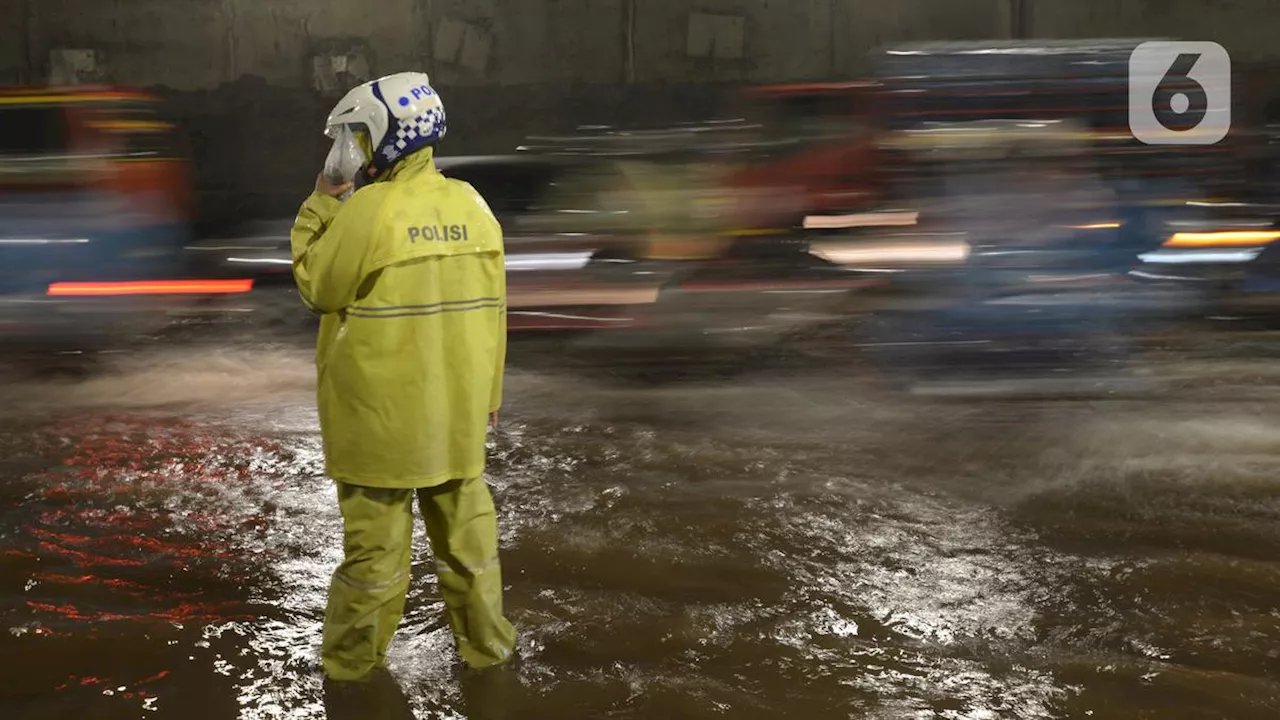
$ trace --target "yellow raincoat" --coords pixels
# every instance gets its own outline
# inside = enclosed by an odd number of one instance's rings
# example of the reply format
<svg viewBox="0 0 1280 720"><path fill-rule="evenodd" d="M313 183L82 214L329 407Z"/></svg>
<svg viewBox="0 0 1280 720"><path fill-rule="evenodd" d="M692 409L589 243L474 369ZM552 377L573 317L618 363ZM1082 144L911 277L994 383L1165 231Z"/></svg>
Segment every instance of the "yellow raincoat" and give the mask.
<svg viewBox="0 0 1280 720"><path fill-rule="evenodd" d="M360 189L345 202L314 193L303 206L291 235L295 277L305 303L323 315L317 347L318 401L328 475L336 480L371 487L402 488L430 487L453 479L479 477L485 468L485 437L488 414L500 409L506 346L505 269L501 228L481 196L467 184L447 179L435 169L430 149L407 157L386 180Z"/></svg>
<svg viewBox="0 0 1280 720"><path fill-rule="evenodd" d="M415 495L426 525L451 628L463 660L474 668L506 663L515 648L515 631L503 615L496 514L483 474L488 415L500 407L506 344L506 282L501 228L482 198L467 184L444 178L436 169L429 149L404 159L386 179L358 190L345 202L314 193L300 210L291 236L295 278L305 303L323 316L317 344L318 400L327 474L338 481L338 498L344 521L344 560L332 579L321 653L326 675L335 680L362 680L381 664L403 614L409 584Z"/></svg>

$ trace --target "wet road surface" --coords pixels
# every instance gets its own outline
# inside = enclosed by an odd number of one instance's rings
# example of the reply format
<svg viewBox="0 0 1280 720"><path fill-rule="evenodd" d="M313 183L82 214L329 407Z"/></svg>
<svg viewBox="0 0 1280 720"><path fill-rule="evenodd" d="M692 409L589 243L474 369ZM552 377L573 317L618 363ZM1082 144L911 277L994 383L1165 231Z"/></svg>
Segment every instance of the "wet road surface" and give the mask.
<svg viewBox="0 0 1280 720"><path fill-rule="evenodd" d="M1280 376L1264 359L1181 358L1162 367L1179 391L1110 402L965 404L903 398L834 367L638 386L537 364L512 370L504 429L493 439L491 480L500 509L508 609L521 634L522 663L513 671L476 678L458 671L421 531L409 612L390 655L395 687L369 689L377 703L325 693L316 658L328 577L339 558L340 523L331 483L322 477L309 351L303 343L192 347L122 357L84 376L26 378L7 383L0 406L0 630L0 707L4 718L798 718L1276 718L1280 713L1280 432L1275 422Z"/></svg>

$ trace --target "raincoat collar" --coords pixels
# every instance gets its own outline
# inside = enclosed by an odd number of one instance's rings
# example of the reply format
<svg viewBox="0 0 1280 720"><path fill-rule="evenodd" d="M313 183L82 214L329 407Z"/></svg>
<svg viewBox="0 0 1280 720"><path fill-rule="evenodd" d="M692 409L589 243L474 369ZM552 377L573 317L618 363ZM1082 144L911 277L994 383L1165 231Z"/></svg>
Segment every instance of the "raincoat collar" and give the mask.
<svg viewBox="0 0 1280 720"><path fill-rule="evenodd" d="M434 158L434 148L427 147L405 158L392 169L385 178L390 181L410 178L425 173L438 174Z"/></svg>

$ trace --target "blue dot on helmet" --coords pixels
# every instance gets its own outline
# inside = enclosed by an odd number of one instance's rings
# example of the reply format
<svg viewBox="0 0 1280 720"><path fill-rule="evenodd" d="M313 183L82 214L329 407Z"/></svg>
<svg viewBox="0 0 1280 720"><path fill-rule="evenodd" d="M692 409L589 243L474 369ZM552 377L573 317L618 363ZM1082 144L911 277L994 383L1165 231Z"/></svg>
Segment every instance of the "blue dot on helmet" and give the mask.
<svg viewBox="0 0 1280 720"><path fill-rule="evenodd" d="M407 97L401 97L399 100L399 104L403 107L409 106L411 100Z"/></svg>

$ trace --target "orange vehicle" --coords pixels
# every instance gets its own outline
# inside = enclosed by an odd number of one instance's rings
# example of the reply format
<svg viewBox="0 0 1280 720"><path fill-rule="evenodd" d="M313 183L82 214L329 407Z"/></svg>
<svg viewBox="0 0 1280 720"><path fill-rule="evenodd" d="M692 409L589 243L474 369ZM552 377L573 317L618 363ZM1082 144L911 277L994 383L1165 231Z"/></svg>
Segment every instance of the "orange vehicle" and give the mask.
<svg viewBox="0 0 1280 720"><path fill-rule="evenodd" d="M233 278L201 278L186 253L194 211L193 184L177 126L164 119L160 99L134 90L94 87L0 89L0 335L8 345L24 339L75 339L113 331L111 319L130 320L162 316L173 306L246 291L250 285Z"/></svg>
<svg viewBox="0 0 1280 720"><path fill-rule="evenodd" d="M0 141L0 155L4 156L3 189L7 194L18 188L90 187L126 196L152 198L155 220L191 222L194 210L191 176L176 126L164 118L159 98L137 91L110 87L32 88L0 88L0 126L5 130Z"/></svg>
<svg viewBox="0 0 1280 720"><path fill-rule="evenodd" d="M764 136L751 161L731 175L729 184L761 212L742 219L751 227L795 227L808 215L860 211L874 208L884 200L885 181L878 152L880 84L873 82L841 82L768 86L750 89L745 93L746 115L760 126Z"/></svg>

